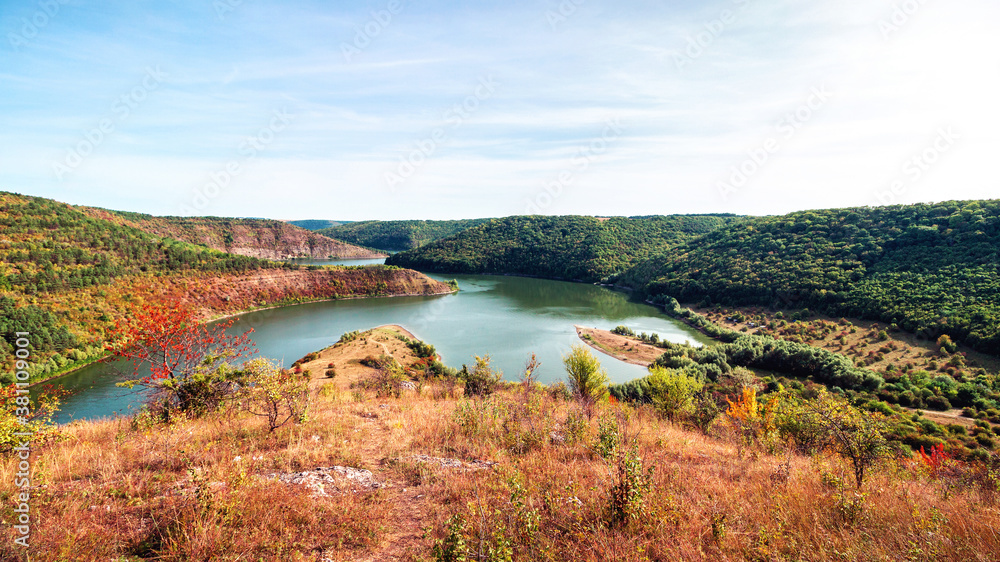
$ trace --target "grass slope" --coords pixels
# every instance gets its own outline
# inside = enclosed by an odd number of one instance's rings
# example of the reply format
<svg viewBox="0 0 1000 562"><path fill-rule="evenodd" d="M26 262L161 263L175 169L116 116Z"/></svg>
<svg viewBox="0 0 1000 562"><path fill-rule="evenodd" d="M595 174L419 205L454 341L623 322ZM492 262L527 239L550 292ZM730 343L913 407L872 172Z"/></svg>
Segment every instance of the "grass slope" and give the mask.
<svg viewBox="0 0 1000 562"><path fill-rule="evenodd" d="M871 475L861 490L853 489L844 459L824 453L807 456L784 447L747 446L724 420L706 436L654 416L651 409L601 403L589 418L578 404L540 390L507 389L485 399L457 397L440 382L431 382L420 391L380 397L359 388L348 392L331 383L315 390L308 421L269 432L264 419L231 411L162 426L129 419L76 423L64 429L66 439L34 449L35 463L45 463L31 491L31 560L369 560L444 560L481 559L604 561L691 560L994 560L1000 549L997 472L948 462L935 470L909 459L891 459ZM367 481L322 481L322 487L283 483L273 477L335 466L370 471ZM0 559L23 560L26 552L12 542L16 532L8 524L0 532ZM0 458L0 493L13 498L17 457ZM7 502L3 518L12 521L14 504Z"/></svg>

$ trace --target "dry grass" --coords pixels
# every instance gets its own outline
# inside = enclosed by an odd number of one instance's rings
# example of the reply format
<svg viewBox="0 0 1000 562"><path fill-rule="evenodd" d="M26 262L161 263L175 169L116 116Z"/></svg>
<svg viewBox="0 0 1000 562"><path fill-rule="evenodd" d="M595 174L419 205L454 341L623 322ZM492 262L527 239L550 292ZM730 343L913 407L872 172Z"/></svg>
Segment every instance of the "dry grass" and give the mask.
<svg viewBox="0 0 1000 562"><path fill-rule="evenodd" d="M995 560L1000 558L1000 510L986 487L955 487L957 479L931 478L907 461L886 465L866 483L861 496L832 484L839 477L849 481L844 464L836 458L799 456L785 452L742 454L720 429L717 436L702 436L659 419L647 410L604 404L589 421L576 404L540 392L510 388L484 400L436 399L433 387L383 401L331 387L317 390L311 421L269 433L261 419L225 414L144 429L123 420L75 424L66 429L66 439L35 453L33 511L32 560L429 560L435 542L446 538L449 518L460 513L467 524L461 534L472 552L509 547L517 560ZM607 460L597 453L601 426L617 432L620 453L632 442L651 483L633 517L615 525L609 513L609 494L617 482L617 454ZM264 475L334 465L370 469L385 488L313 498L305 488L282 484ZM413 460L414 455L498 462L492 469L453 468ZM15 464L7 459L0 467L5 521L10 521ZM0 559L26 560L6 525Z"/></svg>

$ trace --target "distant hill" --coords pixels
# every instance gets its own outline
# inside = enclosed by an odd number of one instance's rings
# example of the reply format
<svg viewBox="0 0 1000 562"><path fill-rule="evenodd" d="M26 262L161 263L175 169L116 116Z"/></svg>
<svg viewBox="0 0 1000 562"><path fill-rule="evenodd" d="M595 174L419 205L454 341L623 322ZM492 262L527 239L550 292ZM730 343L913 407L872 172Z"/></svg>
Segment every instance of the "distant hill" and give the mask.
<svg viewBox="0 0 1000 562"><path fill-rule="evenodd" d="M116 220L112 215L116 215L130 225L160 237L167 237L234 254L276 260L305 257L314 259L383 257L383 254L324 236L286 222L267 219L204 217L162 217L130 212L114 211L83 207L84 212L100 218Z"/></svg>
<svg viewBox="0 0 1000 562"><path fill-rule="evenodd" d="M428 271L463 273L490 273L513 274L595 282L629 267L657 252L663 251L691 237L707 233L736 220L734 216L675 215L637 218L599 218L580 216L519 216L495 219L455 235L391 257L386 263Z"/></svg>
<svg viewBox="0 0 1000 562"><path fill-rule="evenodd" d="M783 216L751 218L685 242L624 272L616 280L619 284L643 290L651 299L673 297L684 302L704 301L732 305L762 305L783 308L810 308L828 314L854 316L898 324L902 329L932 338L945 333L989 353L1000 354L1000 201L964 201L872 208L856 208L798 212Z"/></svg>
<svg viewBox="0 0 1000 562"><path fill-rule="evenodd" d="M416 248L439 239L455 234L486 222L490 219L464 219L460 220L428 221L418 220L384 221L365 221L348 223L320 230L318 233L350 243L390 251L403 251Z"/></svg>
<svg viewBox="0 0 1000 562"><path fill-rule="evenodd" d="M347 221L337 221L317 219L311 220L301 220L285 221L291 224L312 231L316 231L341 225L347 224Z"/></svg>

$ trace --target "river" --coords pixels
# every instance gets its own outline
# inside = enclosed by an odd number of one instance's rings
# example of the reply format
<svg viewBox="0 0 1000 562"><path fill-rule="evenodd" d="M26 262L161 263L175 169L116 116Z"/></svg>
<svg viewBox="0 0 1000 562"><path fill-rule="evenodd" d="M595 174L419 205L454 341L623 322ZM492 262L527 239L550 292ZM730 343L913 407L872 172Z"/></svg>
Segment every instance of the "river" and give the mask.
<svg viewBox="0 0 1000 562"><path fill-rule="evenodd" d="M553 382L564 379L561 358L573 344L581 343L574 330L575 324L608 329L625 324L637 332L658 333L662 338L677 342L707 343L706 337L664 315L655 307L630 300L627 294L594 285L508 276L453 275L429 275L437 280L457 279L461 291L452 295L358 299L316 302L248 313L237 317L230 331L237 334L251 328L259 355L290 365L298 358L336 342L343 333L386 324L399 324L436 347L444 363L455 368L474 362L473 355L491 354L494 366L500 368L508 379L517 379L530 352L536 353L541 363L539 382ZM55 421L61 423L130 413L142 399L137 391L118 388L120 365L99 362L53 381L74 393L67 397ZM643 376L646 369L619 361L595 351L613 382L622 382ZM318 264L343 262L313 261Z"/></svg>

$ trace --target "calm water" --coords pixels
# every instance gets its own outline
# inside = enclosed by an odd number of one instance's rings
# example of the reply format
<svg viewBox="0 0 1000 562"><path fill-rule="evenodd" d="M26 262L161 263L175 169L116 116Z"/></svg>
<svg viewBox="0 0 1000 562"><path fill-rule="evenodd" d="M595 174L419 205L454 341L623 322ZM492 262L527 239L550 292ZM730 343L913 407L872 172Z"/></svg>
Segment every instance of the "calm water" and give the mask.
<svg viewBox="0 0 1000 562"><path fill-rule="evenodd" d="M474 361L472 356L490 353L494 364L511 379L517 379L530 352L536 352L542 364L538 374L540 382L552 382L564 379L561 358L573 344L581 343L574 330L574 324L609 329L623 323L638 332L657 333L669 341L707 343L705 337L663 315L657 308L629 300L628 295L592 285L519 277L430 275L439 280L457 279L461 289L457 294L426 297L400 297L319 302L248 313L238 317L230 331L240 333L252 327L259 354L288 365L309 352L319 350L337 341L344 332L397 323L435 346L446 364L456 368ZM138 393L116 387L116 366L98 363L61 378L58 382L75 393L65 401L57 422L127 413L139 403ZM623 382L645 375L645 370L596 352L613 382Z"/></svg>

